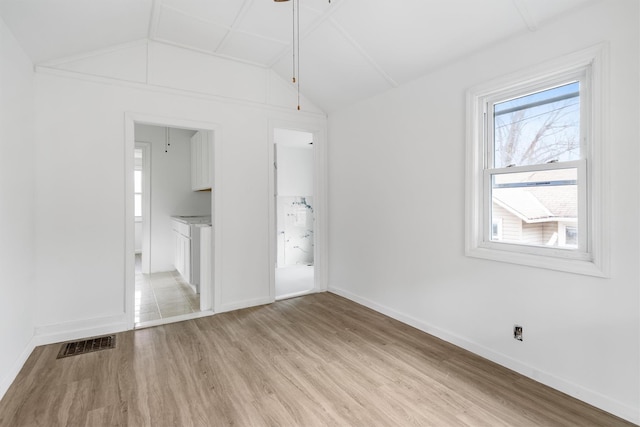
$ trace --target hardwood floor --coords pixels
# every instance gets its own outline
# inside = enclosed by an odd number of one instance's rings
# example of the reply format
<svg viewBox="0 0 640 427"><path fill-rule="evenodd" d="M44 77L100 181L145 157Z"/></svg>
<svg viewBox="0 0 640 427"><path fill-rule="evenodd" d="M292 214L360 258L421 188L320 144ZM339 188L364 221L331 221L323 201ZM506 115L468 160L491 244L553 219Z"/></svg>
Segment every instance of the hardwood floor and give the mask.
<svg viewBox="0 0 640 427"><path fill-rule="evenodd" d="M323 293L282 301L269 305L151 328L117 334L117 348L56 360L60 344L37 347L0 404L0 426L263 426L346 426L625 426L630 424L440 340L335 295Z"/></svg>

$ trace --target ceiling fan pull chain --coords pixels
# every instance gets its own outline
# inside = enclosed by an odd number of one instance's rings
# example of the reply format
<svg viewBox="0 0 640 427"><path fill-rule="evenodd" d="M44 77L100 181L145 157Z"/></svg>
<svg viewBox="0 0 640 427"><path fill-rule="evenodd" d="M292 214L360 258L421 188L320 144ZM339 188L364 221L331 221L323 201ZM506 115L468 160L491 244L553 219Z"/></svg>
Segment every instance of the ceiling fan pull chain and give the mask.
<svg viewBox="0 0 640 427"><path fill-rule="evenodd" d="M293 53L292 62L292 82L296 84L296 63L295 40L295 36L296 14L295 1L296 0L292 1L292 49Z"/></svg>
<svg viewBox="0 0 640 427"><path fill-rule="evenodd" d="M301 110L300 103L300 78L299 80L300 66L300 9L299 0L293 0L292 3L292 82L296 85L297 95L297 110ZM290 0L273 0L276 2L285 2ZM332 0L327 0L330 5Z"/></svg>
<svg viewBox="0 0 640 427"><path fill-rule="evenodd" d="M300 26L299 28L300 22L300 13L299 0L293 0L294 4L298 3L297 7L296 26L296 34L297 38L296 42L297 58L297 77L298 75L297 84L297 110L300 111L300 81L299 77L300 69Z"/></svg>

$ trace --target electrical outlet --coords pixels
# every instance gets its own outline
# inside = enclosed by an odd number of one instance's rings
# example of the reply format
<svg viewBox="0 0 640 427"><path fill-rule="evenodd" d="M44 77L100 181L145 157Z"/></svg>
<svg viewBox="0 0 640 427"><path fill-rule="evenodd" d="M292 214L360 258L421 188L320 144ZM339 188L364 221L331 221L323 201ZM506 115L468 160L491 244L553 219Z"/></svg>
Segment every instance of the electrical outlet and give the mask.
<svg viewBox="0 0 640 427"><path fill-rule="evenodd" d="M513 329L513 333L514 339L521 341L523 341L523 327L518 325L515 325Z"/></svg>

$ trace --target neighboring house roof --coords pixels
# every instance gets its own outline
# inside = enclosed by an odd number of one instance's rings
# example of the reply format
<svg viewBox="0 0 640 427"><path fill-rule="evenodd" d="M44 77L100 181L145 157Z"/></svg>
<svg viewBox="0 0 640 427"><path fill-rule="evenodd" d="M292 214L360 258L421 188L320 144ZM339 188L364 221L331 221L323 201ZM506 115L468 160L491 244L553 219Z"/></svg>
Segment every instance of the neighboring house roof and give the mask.
<svg viewBox="0 0 640 427"><path fill-rule="evenodd" d="M546 222L564 220L575 220L577 216L577 185L555 185L551 186L520 187L510 188L493 188L493 202L504 208L528 223ZM575 180L577 174L575 168L562 170L542 171L527 173L520 173L504 176L510 183L517 183L547 181L558 181Z"/></svg>

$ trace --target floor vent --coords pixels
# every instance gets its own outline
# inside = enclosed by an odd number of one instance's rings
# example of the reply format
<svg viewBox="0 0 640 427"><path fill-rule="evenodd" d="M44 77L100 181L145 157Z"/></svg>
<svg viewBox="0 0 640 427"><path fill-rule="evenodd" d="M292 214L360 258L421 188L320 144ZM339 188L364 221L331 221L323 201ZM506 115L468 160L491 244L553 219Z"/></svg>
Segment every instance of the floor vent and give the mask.
<svg viewBox="0 0 640 427"><path fill-rule="evenodd" d="M103 350L115 348L116 344L116 335L108 335L106 336L102 336L79 341L71 342L63 344L58 354L57 359L93 352Z"/></svg>

